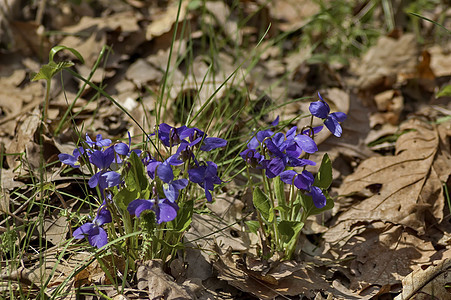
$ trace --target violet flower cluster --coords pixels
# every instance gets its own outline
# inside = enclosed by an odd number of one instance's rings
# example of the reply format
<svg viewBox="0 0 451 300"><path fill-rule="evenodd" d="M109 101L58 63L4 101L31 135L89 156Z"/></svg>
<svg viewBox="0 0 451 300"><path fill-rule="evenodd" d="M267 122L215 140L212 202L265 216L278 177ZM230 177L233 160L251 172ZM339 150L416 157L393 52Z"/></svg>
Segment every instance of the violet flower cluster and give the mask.
<svg viewBox="0 0 451 300"><path fill-rule="evenodd" d="M108 237L106 232L101 226L112 221L111 214L109 208L114 207L113 192L117 193L127 185L123 176L127 163L127 159L133 151L140 157L148 176L152 191L149 199L135 199L128 204L127 212L139 218L144 211L154 211L156 223L170 222L176 218L179 207L177 203L181 191L191 183L196 184L204 190L207 201L211 202L214 186L223 183L217 174L217 165L211 161L199 161L196 156L198 150L205 152L227 145L227 141L221 138L209 137L200 129L183 126L176 128L162 122L158 128L156 135L166 148L166 152L173 154L166 158L162 157L161 153L155 157L138 149L131 150L131 139L129 134L129 144L121 142L113 144L111 140L103 138L99 133L94 141L87 135L81 146L75 149L72 154L59 153L59 158L62 163L78 169L85 162L89 162L93 169L94 175L89 179L88 184L91 188L99 188L101 195L105 199L93 221L85 224L74 231L73 238L80 239L86 237L91 245L100 248L108 243Z"/></svg>
<svg viewBox="0 0 451 300"><path fill-rule="evenodd" d="M297 133L297 126L294 126L285 133L279 132L274 132L270 129L258 131L252 139L247 143L247 149L240 153L241 156L250 167L264 170L267 177L271 179L277 177L285 183L296 186L300 190L304 191L307 195L311 196L315 206L320 209L326 205L326 198L322 191L319 187L314 186L314 176L304 168L309 165L315 165L314 161L300 157L304 154L310 155L319 150L314 140L314 135L318 133L322 130L323 126L320 126L304 130L300 133ZM309 109L312 116L322 119L324 124L335 136L340 137L342 133L342 129L340 123L346 119L346 114L341 112L330 113L330 108L318 92L319 100L310 104ZM303 171L299 173L292 169L298 167L303 167ZM278 117L271 125L274 127L278 125Z"/></svg>

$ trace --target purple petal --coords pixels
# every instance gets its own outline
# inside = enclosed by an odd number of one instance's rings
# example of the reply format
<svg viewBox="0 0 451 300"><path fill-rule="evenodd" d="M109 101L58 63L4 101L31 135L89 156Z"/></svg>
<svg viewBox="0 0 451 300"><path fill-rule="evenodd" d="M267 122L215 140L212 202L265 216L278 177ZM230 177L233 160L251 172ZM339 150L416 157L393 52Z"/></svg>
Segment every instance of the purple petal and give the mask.
<svg viewBox="0 0 451 300"><path fill-rule="evenodd" d="M178 157L180 153L177 150L177 153L169 157L166 161L166 162L168 165L177 166L182 165L184 163L183 161L178 159ZM183 140L182 142L184 142Z"/></svg>
<svg viewBox="0 0 451 300"><path fill-rule="evenodd" d="M271 123L271 126L277 126L279 123L279 116L277 116L275 120Z"/></svg>
<svg viewBox="0 0 451 300"><path fill-rule="evenodd" d="M298 175L297 174L294 170L287 170L283 172L279 174L279 176L282 182L289 184L293 184L293 177Z"/></svg>
<svg viewBox="0 0 451 300"><path fill-rule="evenodd" d="M155 173L156 169L162 162L154 160L153 160L148 163L146 168L147 170L148 175L153 179L155 178Z"/></svg>
<svg viewBox="0 0 451 300"><path fill-rule="evenodd" d="M221 147L225 147L227 145L227 141L221 138L213 137L208 137L204 139L204 146L203 144L200 148L200 150L205 151L210 151L217 148Z"/></svg>
<svg viewBox="0 0 451 300"><path fill-rule="evenodd" d="M287 139L292 139L295 135L297 128L297 126L295 126L291 128L287 131L286 136Z"/></svg>
<svg viewBox="0 0 451 300"><path fill-rule="evenodd" d="M302 151L302 149L295 143L293 143L293 144L286 148L285 152L289 158L297 158L301 155Z"/></svg>
<svg viewBox="0 0 451 300"><path fill-rule="evenodd" d="M314 181L314 177L313 176L310 172L306 171L304 171L298 175L300 178L296 180L299 180L306 184L307 186L306 190L309 190L310 186L312 186Z"/></svg>
<svg viewBox="0 0 451 300"><path fill-rule="evenodd" d="M98 134L96 137L96 142L95 144L99 147L106 147L108 146L113 142L109 139L103 139L101 134Z"/></svg>
<svg viewBox="0 0 451 300"><path fill-rule="evenodd" d="M89 179L88 184L90 188L94 188L98 185L100 176L101 174L101 172L99 172L95 174Z"/></svg>
<svg viewBox="0 0 451 300"><path fill-rule="evenodd" d="M330 115L330 116L335 118L338 122L342 122L346 120L347 116L345 113L341 112L335 112L331 114Z"/></svg>
<svg viewBox="0 0 451 300"><path fill-rule="evenodd" d="M190 142L192 142L200 138L201 140L204 137L205 133L201 130L195 127L194 128L190 128L188 132L187 130L186 133L189 133L189 138ZM183 132L183 135L185 135L185 132Z"/></svg>
<svg viewBox="0 0 451 300"><path fill-rule="evenodd" d="M334 117L329 116L324 122L325 125L331 133L337 137L340 137L342 133L342 129L340 124L338 122Z"/></svg>
<svg viewBox="0 0 451 300"><path fill-rule="evenodd" d="M310 193L307 194L313 197L312 198L314 205L318 208L323 208L326 204L326 198L321 189L315 186L312 186L311 189Z"/></svg>
<svg viewBox="0 0 451 300"><path fill-rule="evenodd" d="M161 164L160 164L157 169L157 175L163 182L168 183L172 182L174 176L173 175L173 171L171 167L165 163Z"/></svg>
<svg viewBox="0 0 451 300"><path fill-rule="evenodd" d="M285 135L283 133L279 132L277 133L273 136L271 140L275 143L274 144L278 146L279 148L282 145L285 139Z"/></svg>
<svg viewBox="0 0 451 300"><path fill-rule="evenodd" d="M100 226L104 224L112 222L112 220L111 213L107 210L105 206L102 206L96 217L93 222L99 226Z"/></svg>
<svg viewBox="0 0 451 300"><path fill-rule="evenodd" d="M169 134L171 130L173 127L165 123L161 123L158 127L158 138L162 141L165 146L169 146Z"/></svg>
<svg viewBox="0 0 451 300"><path fill-rule="evenodd" d="M270 130L265 130L261 131L257 132L257 133L256 137L259 142L263 142L265 138L271 137L274 133Z"/></svg>
<svg viewBox="0 0 451 300"><path fill-rule="evenodd" d="M285 169L285 165L282 160L283 159L277 158L275 158L271 160L267 166L266 171L266 176L269 178L273 178L277 176Z"/></svg>
<svg viewBox="0 0 451 300"><path fill-rule="evenodd" d="M74 168L79 168L80 166L78 163L78 159L74 156L68 154L62 153L61 152L58 156L59 160L64 164L72 166Z"/></svg>
<svg viewBox="0 0 451 300"><path fill-rule="evenodd" d="M172 203L166 199L165 199L159 203L157 207L156 205L153 210L154 210L156 216L156 220L158 224L162 223L163 222L168 222L173 220L176 218L178 209L179 208L177 204L176 203Z"/></svg>
<svg viewBox="0 0 451 300"><path fill-rule="evenodd" d="M152 200L138 199L129 203L128 207L127 208L128 212L132 215L134 215L139 218L142 212L146 210L151 210L154 205L154 201Z"/></svg>
<svg viewBox="0 0 451 300"><path fill-rule="evenodd" d="M328 114L329 116L330 109L327 103L323 101L314 101L316 102L312 102L309 107L309 110L313 116L323 119L327 118Z"/></svg>
<svg viewBox="0 0 451 300"><path fill-rule="evenodd" d="M82 239L87 236L90 235L97 226L93 225L95 224L89 222L84 224L78 228L73 232L73 237L76 239Z"/></svg>
<svg viewBox="0 0 451 300"><path fill-rule="evenodd" d="M249 149L257 149L259 147L260 143L257 138L258 137L254 137L248 142L247 147Z"/></svg>
<svg viewBox="0 0 451 300"><path fill-rule="evenodd" d="M304 190L308 190L312 183L309 178L306 177L301 174L299 175L297 175L293 183L299 189Z"/></svg>
<svg viewBox="0 0 451 300"><path fill-rule="evenodd" d="M321 125L319 126L313 127L313 134L315 135L319 133L323 128L323 126ZM311 136L311 130L309 129L305 129L307 130L302 131L302 134L305 135Z"/></svg>
<svg viewBox="0 0 451 300"><path fill-rule="evenodd" d="M310 154L315 152L318 151L317 145L316 144L313 139L308 136L304 135L297 135L294 139L300 148L307 153L311 153Z"/></svg>
<svg viewBox="0 0 451 300"><path fill-rule="evenodd" d="M210 161L207 162L207 167L205 173L205 177L213 177L217 175L217 166L214 162Z"/></svg>
<svg viewBox="0 0 451 300"><path fill-rule="evenodd" d="M100 227L96 227L95 233L94 231L93 234L88 236L87 238L90 244L95 247L100 248L107 244L108 243L108 239L106 231L102 228Z"/></svg>
<svg viewBox="0 0 451 300"><path fill-rule="evenodd" d="M269 151L275 156L280 157L280 158L285 156L283 152L279 148L272 140L267 140L266 144Z"/></svg>
<svg viewBox="0 0 451 300"><path fill-rule="evenodd" d="M105 182L107 187L111 187L119 185L121 181L121 175L118 173L114 171L110 171L103 173L101 176L103 181Z"/></svg>
<svg viewBox="0 0 451 300"><path fill-rule="evenodd" d="M299 162L300 160L300 164L296 166L301 166L308 165L315 166L316 164L315 162L307 159L300 159Z"/></svg>
<svg viewBox="0 0 451 300"><path fill-rule="evenodd" d="M172 185L178 190L184 189L188 184L189 183L188 179L183 179L185 178L181 179L180 179L173 181Z"/></svg>
<svg viewBox="0 0 451 300"><path fill-rule="evenodd" d="M164 187L163 191L167 199L171 202L175 202L178 197L179 193L177 189L171 184L169 184L165 189Z"/></svg>
<svg viewBox="0 0 451 300"><path fill-rule="evenodd" d="M212 196L209 190L206 186L206 184L204 188L205 192L206 198L208 202L212 202Z"/></svg>
<svg viewBox="0 0 451 300"><path fill-rule="evenodd" d="M114 149L117 154L124 155L128 155L128 154L130 150L128 145L122 142L114 145Z"/></svg>
<svg viewBox="0 0 451 300"><path fill-rule="evenodd" d="M204 181L206 168L205 166L200 166L200 167L188 170L189 177L190 181L200 184L201 183Z"/></svg>
<svg viewBox="0 0 451 300"><path fill-rule="evenodd" d="M91 147L93 147L95 144L89 136L87 132L86 135L85 140L87 144Z"/></svg>
<svg viewBox="0 0 451 300"><path fill-rule="evenodd" d="M111 147L104 151L96 150L92 153L90 157L90 161L99 168L101 169L105 169L109 167L113 161L114 159L114 149Z"/></svg>

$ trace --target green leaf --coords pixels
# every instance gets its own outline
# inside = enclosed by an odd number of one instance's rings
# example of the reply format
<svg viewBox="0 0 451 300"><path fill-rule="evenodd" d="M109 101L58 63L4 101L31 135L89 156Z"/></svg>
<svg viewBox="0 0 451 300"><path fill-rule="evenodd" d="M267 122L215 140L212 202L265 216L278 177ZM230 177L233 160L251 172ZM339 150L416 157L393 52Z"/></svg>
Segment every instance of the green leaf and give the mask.
<svg viewBox="0 0 451 300"><path fill-rule="evenodd" d="M328 210L332 209L334 207L334 203L332 199L329 195L327 191L323 191L323 192L326 197L326 205L322 208L317 208L314 204L311 196L306 195L302 193L297 194L299 195L297 200L301 201L302 205L302 206L307 213L308 216L312 215L316 215Z"/></svg>
<svg viewBox="0 0 451 300"><path fill-rule="evenodd" d="M425 20L430 22L443 29L450 34L451 34L451 31L449 30L441 24L436 22L421 15L413 12L407 12L410 14L417 17Z"/></svg>
<svg viewBox="0 0 451 300"><path fill-rule="evenodd" d="M284 191L285 186L284 182L280 180L280 177L277 177L273 179L275 194L277 198L277 201L278 205L282 207L286 210L288 209L287 205L286 204L285 189Z"/></svg>
<svg viewBox="0 0 451 300"><path fill-rule="evenodd" d="M270 215L271 209L270 200L268 196L262 192L260 188L256 187L253 192L253 203L255 207L259 212L264 219L271 222L270 219ZM273 211L272 214L273 216Z"/></svg>
<svg viewBox="0 0 451 300"><path fill-rule="evenodd" d="M323 158L319 170L315 178L314 185L320 188L325 189L329 188L332 182L332 164L330 159L327 153L323 155Z"/></svg>
<svg viewBox="0 0 451 300"><path fill-rule="evenodd" d="M83 64L84 60L80 53L74 49L64 46L55 46L50 50L49 57L49 63L41 67L39 72L32 77L31 81L36 81L42 79L49 81L53 78L53 76L64 69L72 67L74 63L70 61L65 61L57 63L54 62L54 55L58 52L62 50L68 50L74 54Z"/></svg>
<svg viewBox="0 0 451 300"><path fill-rule="evenodd" d="M50 64L43 65L38 73L34 75L31 81L36 81L42 79L47 80L51 80L55 74L66 68L68 68L74 65L73 63L68 61L64 61L57 64L53 62L48 63Z"/></svg>
<svg viewBox="0 0 451 300"><path fill-rule="evenodd" d="M250 231L251 232L255 234L257 234L258 230L260 226L259 222L255 220L247 220L249 221L245 221L245 223L248 227Z"/></svg>
<svg viewBox="0 0 451 300"><path fill-rule="evenodd" d="M56 53L62 50L67 50L71 52L73 54L84 64L84 60L82 56L78 51L73 48L68 47L60 45L59 45L52 48L49 53L49 63L53 62L54 61L54 57Z"/></svg>
<svg viewBox="0 0 451 300"><path fill-rule="evenodd" d="M302 222L284 220L278 223L278 228L279 232L282 236L284 243L284 248L287 249L292 249L295 245L297 241L300 232L304 226L304 223Z"/></svg>
<svg viewBox="0 0 451 300"><path fill-rule="evenodd" d="M118 208L124 212L128 211L127 210L128 204L132 201L138 199L139 195L138 196L138 191L136 190L131 191L125 188L123 188L113 197L114 201Z"/></svg>
<svg viewBox="0 0 451 300"><path fill-rule="evenodd" d="M141 160L136 153L132 151L128 160L131 165L131 169L127 172L130 172L132 176L131 177L129 173L128 175L130 176L126 176L125 181L128 186L129 190L138 189L139 191L143 191L146 190L148 185L148 181L144 167L144 166Z"/></svg>
<svg viewBox="0 0 451 300"><path fill-rule="evenodd" d="M447 85L445 86L436 94L436 98L443 97L447 97L451 96L451 85Z"/></svg>
<svg viewBox="0 0 451 300"><path fill-rule="evenodd" d="M168 224L168 228L170 228L175 231L180 233L186 231L190 225L192 221L192 217L194 208L194 202L195 201L192 200L182 203L177 213L177 217L173 221Z"/></svg>

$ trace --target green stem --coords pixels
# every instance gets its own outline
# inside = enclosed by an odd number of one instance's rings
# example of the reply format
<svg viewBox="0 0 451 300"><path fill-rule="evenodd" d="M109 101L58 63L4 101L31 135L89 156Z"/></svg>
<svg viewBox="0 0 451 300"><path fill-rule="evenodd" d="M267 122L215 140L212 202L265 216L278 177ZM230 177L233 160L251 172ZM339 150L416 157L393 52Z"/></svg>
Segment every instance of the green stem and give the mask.
<svg viewBox="0 0 451 300"><path fill-rule="evenodd" d="M47 79L46 82L46 91L44 107L43 120L44 125L47 122L48 114L49 100L50 96L51 80L52 79Z"/></svg>
<svg viewBox="0 0 451 300"><path fill-rule="evenodd" d="M277 251L278 250L279 250L280 245L278 228L277 227L277 218L276 218L274 209L275 207L275 202L272 190L270 185L269 178L267 178L265 170L262 170L263 173L264 187L266 195L269 195L271 208L270 208L273 215L272 225L273 229L274 240L272 243Z"/></svg>

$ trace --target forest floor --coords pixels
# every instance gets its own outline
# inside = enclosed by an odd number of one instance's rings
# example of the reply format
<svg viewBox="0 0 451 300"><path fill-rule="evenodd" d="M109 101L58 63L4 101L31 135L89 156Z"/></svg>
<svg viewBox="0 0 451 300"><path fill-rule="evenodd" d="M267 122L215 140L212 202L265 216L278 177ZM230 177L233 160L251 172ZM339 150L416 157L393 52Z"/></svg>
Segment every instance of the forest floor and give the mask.
<svg viewBox="0 0 451 300"><path fill-rule="evenodd" d="M1 147L0 250L0 297L10 299L76 299L187 299L451 299L451 203L451 32L451 7L443 1L414 1L408 6L401 6L402 1L321 1L305 0L187 1L106 0L78 1L10 1L0 2L0 143ZM165 268L156 260L145 261L137 272L104 274L115 253L101 257L91 251L86 240L70 240L74 231L91 211L81 200L93 194L81 172L68 174L58 159L59 153L72 153L80 133L99 134L114 141L127 141L129 132L135 145L143 141L141 127L150 133L161 122L180 127L189 121L198 128L209 128L208 134L232 141L236 147L228 150L227 157L236 156L254 130L268 125L279 116L281 124L303 126L303 120L296 117L308 111L309 103L316 100L319 91L333 110L346 113L348 117L342 124L343 134L339 139L324 129L315 140L320 150L313 160L319 163L324 153L328 153L333 166L333 181L329 191L335 202L333 209L309 218L299 237L293 259L288 261L257 259L259 239L245 225L254 210L251 191L244 183L243 165L227 170L227 161L219 166L225 183L215 190L214 201L193 217L193 222L184 237L185 249ZM54 60L74 62L70 72L64 70L52 78L46 125L41 127L46 91L45 81L31 81L34 75L47 60L50 50L58 44L77 50L84 59L83 63L68 51L59 51ZM74 72L89 81L90 85L75 77Z"/></svg>

